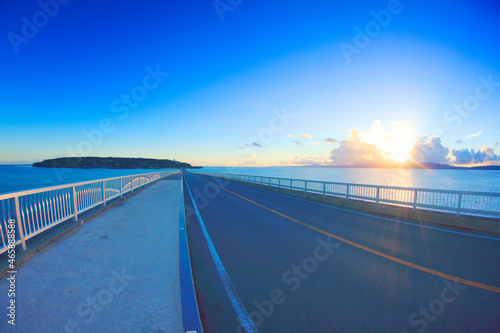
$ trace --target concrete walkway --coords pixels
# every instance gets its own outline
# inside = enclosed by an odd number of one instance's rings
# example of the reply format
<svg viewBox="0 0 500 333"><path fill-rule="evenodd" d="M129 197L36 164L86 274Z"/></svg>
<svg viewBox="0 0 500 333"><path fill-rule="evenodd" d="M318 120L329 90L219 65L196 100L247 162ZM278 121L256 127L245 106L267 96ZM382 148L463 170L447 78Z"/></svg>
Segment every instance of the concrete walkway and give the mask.
<svg viewBox="0 0 500 333"><path fill-rule="evenodd" d="M183 332L179 274L179 216L181 183L178 174L158 182L103 213L62 238L18 268L16 276L16 326L7 324L6 307L9 301L7 297L9 286L5 276L0 282L0 303L2 307L0 322L0 332Z"/></svg>

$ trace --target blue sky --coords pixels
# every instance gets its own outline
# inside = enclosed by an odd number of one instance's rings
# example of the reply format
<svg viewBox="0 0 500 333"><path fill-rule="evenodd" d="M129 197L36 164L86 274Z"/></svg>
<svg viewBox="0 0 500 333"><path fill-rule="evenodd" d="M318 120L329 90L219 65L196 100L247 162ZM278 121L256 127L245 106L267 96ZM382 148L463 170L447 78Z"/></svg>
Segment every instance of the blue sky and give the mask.
<svg viewBox="0 0 500 333"><path fill-rule="evenodd" d="M71 155L170 158L203 165L283 165L311 163L328 164L351 164L413 158L419 161L464 164L499 164L500 118L500 6L494 1L354 1L338 3L326 1L293 2L235 1L123 1L115 4L99 1L3 1L0 5L0 111L0 163L24 162Z"/></svg>

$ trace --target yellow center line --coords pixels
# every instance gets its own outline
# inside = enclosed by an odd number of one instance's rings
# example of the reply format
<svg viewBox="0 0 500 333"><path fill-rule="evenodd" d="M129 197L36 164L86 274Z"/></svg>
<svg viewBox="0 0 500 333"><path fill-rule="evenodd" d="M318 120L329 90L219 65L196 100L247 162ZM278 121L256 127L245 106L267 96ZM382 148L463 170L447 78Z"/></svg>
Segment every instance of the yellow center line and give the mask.
<svg viewBox="0 0 500 333"><path fill-rule="evenodd" d="M418 265L410 262L387 254L370 248L346 239L330 233L298 220L249 199L243 196L197 176L194 176L221 189L258 206L274 213L298 224L328 236L366 251L390 260L424 272L450 280L452 280L467 285L491 291L500 293L500 287L493 286L472 281L451 275Z"/></svg>

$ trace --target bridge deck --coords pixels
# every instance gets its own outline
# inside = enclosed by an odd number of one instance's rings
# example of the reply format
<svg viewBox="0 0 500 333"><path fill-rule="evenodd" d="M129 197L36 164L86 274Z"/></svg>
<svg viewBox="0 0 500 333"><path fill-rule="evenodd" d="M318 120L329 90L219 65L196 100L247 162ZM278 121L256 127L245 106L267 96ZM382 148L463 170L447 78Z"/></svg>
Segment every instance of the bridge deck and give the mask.
<svg viewBox="0 0 500 333"><path fill-rule="evenodd" d="M327 206L235 183L225 183L212 177L184 173L186 216L196 290L205 332L366 332L497 331L500 326L500 240L497 234L467 231L438 226L420 226L417 221L399 221ZM16 276L16 327L8 326L6 318L0 321L0 332L183 332L179 272L179 210L181 187L179 174L152 185L68 234L21 266ZM0 300L7 299L9 284L5 278L0 281Z"/></svg>
<svg viewBox="0 0 500 333"><path fill-rule="evenodd" d="M0 331L35 332L183 332L179 278L179 209L181 188L180 177L175 175L150 186L78 228L32 258L20 267L16 276L16 327L8 325L4 314L0 324ZM0 282L0 299L7 299L9 286L5 277Z"/></svg>

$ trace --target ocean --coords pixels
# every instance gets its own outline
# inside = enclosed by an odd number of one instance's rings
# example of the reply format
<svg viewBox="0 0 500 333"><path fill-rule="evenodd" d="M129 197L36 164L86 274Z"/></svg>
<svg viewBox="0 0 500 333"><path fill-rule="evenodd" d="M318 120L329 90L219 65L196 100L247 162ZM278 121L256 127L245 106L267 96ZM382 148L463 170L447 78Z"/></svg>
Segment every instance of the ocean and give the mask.
<svg viewBox="0 0 500 333"><path fill-rule="evenodd" d="M220 172L288 178L364 184L440 189L489 192L500 192L500 171L494 170L476 170L472 171L462 170L389 169L373 169L310 167L242 167L230 169L223 167L208 167L192 172ZM71 183L143 173L154 172L150 169L129 169L125 170L113 169L65 169L35 168L31 166L0 166L0 193L12 192Z"/></svg>
<svg viewBox="0 0 500 333"><path fill-rule="evenodd" d="M43 168L28 166L20 166L0 165L0 193L5 193L32 189L59 185L78 182L138 174L154 172L159 170L143 169L83 169L63 168L59 169L51 168ZM164 169L163 171L174 170L172 169Z"/></svg>
<svg viewBox="0 0 500 333"><path fill-rule="evenodd" d="M410 169L352 168L306 167L288 167L242 167L230 169L223 167L207 167L194 172L218 172L287 178L362 184L380 185L406 187L486 192L500 192L500 170L472 170Z"/></svg>

